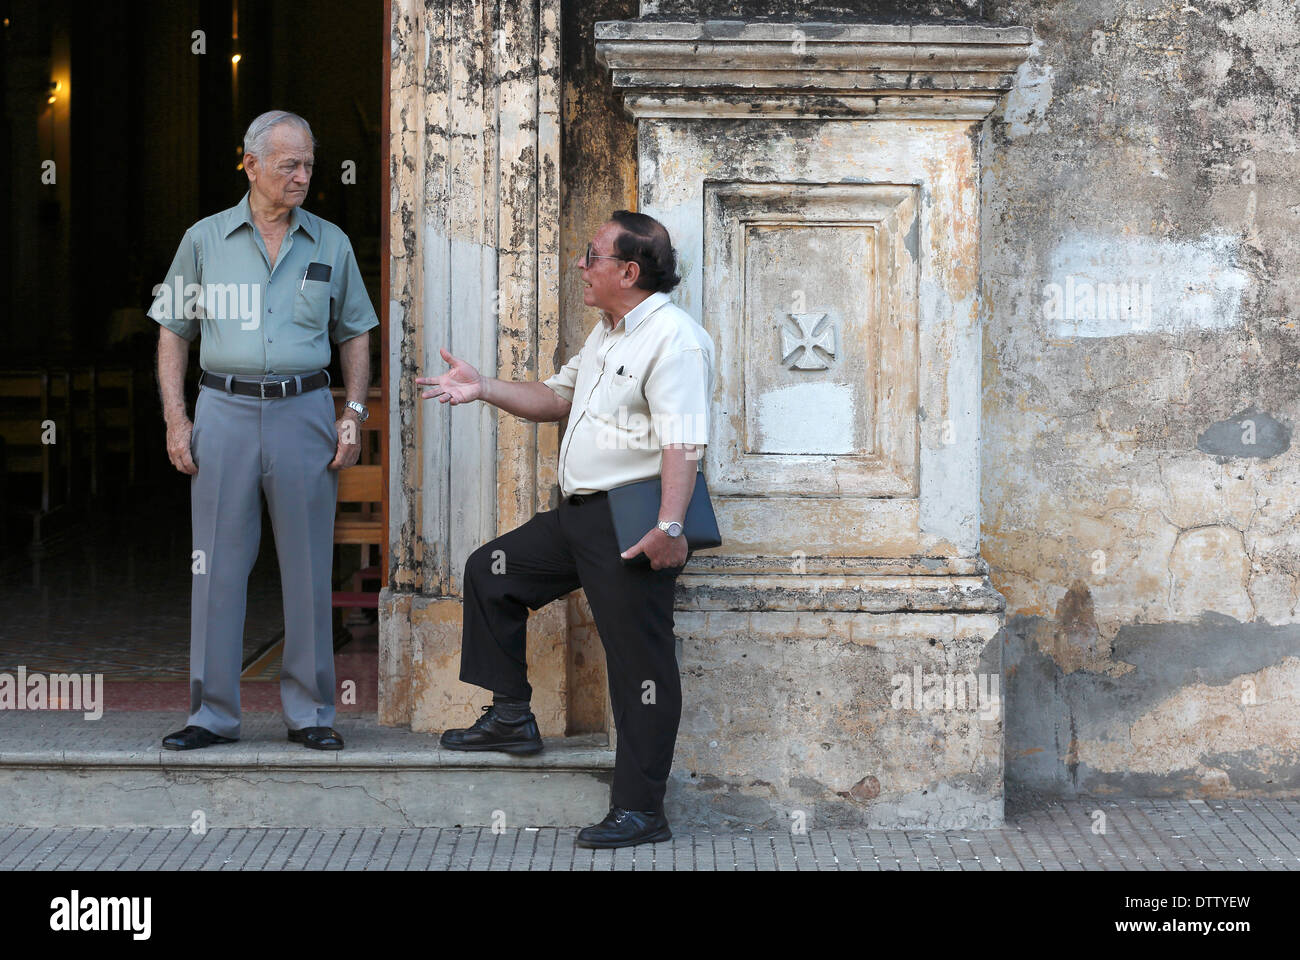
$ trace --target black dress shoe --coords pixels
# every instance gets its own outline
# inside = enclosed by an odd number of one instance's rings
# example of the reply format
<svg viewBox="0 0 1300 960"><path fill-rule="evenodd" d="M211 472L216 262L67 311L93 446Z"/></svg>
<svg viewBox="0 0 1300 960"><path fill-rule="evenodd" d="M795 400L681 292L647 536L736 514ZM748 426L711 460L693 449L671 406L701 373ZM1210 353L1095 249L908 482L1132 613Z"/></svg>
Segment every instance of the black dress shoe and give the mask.
<svg viewBox="0 0 1300 960"><path fill-rule="evenodd" d="M614 806L601 823L580 830L575 841L578 846L590 848L614 848L646 843L655 843L671 839L672 834L664 814L653 811L634 811Z"/></svg>
<svg viewBox="0 0 1300 960"><path fill-rule="evenodd" d="M343 738L329 726L313 726L295 730L291 728L288 732L288 739L293 742L301 743L312 748L322 750L341 750L344 746Z"/></svg>
<svg viewBox="0 0 1300 960"><path fill-rule="evenodd" d="M229 738L220 736L205 728L199 726L189 725L179 731L167 735L162 742L164 748L172 750L185 750L201 748L215 744L236 742L237 738Z"/></svg>
<svg viewBox="0 0 1300 960"><path fill-rule="evenodd" d="M441 735L440 742L442 746L449 749L473 751L482 750L492 750L518 754L534 754L544 749L535 717L531 712L518 721L504 721L493 704L483 707L483 714L470 728L448 729Z"/></svg>

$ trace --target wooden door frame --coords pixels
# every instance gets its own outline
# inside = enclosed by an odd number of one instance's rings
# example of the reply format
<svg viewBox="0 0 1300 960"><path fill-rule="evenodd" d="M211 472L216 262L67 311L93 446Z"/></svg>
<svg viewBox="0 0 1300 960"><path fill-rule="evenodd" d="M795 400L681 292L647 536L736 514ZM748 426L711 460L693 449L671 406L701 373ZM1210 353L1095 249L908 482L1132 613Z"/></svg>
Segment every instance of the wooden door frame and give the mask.
<svg viewBox="0 0 1300 960"><path fill-rule="evenodd" d="M381 354L380 359L380 385L381 403L390 414L386 419L387 427L381 432L380 450L383 484L383 497L381 503L383 542L381 548L381 589L390 585L389 500L389 450L390 434L396 421L389 408L390 271L390 255L390 117L392 0L384 0L381 102L381 227L380 231L381 303L378 311Z"/></svg>

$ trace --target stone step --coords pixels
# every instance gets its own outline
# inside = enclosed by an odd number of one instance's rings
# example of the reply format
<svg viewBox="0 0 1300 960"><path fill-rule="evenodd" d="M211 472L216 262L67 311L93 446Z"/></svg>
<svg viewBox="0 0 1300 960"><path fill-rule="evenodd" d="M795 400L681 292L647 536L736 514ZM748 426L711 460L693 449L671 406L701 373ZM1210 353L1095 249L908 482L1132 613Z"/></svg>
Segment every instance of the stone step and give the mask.
<svg viewBox="0 0 1300 960"><path fill-rule="evenodd" d="M498 752L470 753L439 748L437 735L378 725L374 714L341 716L335 727L347 743L344 751L317 751L289 742L279 713L245 713L240 741L192 751L162 750L160 739L185 723L174 711L107 712L97 721L69 711L7 711L0 713L0 826L191 826L201 819L207 827L327 827L386 826L427 827L581 827L601 820L608 808L615 756L604 733L548 740L542 753L521 758Z"/></svg>

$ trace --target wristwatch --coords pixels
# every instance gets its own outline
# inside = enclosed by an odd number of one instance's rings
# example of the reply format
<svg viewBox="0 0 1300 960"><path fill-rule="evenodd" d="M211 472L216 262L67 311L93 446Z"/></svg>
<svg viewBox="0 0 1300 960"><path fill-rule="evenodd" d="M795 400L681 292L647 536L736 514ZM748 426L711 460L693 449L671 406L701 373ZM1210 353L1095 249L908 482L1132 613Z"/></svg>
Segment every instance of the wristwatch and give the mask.
<svg viewBox="0 0 1300 960"><path fill-rule="evenodd" d="M661 521L657 522L657 527L664 532L670 537L675 538L681 535L683 530L682 523L675 521Z"/></svg>
<svg viewBox="0 0 1300 960"><path fill-rule="evenodd" d="M368 419L369 414L366 406L354 401L347 401L344 405L358 413L359 421L363 422Z"/></svg>

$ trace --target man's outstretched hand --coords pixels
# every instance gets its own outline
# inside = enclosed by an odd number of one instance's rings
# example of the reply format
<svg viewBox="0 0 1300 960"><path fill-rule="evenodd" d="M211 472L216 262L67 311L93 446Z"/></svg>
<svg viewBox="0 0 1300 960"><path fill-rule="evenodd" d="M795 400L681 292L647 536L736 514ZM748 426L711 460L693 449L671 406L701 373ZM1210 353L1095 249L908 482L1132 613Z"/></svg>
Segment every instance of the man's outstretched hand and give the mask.
<svg viewBox="0 0 1300 960"><path fill-rule="evenodd" d="M414 382L419 385L424 385L432 388L421 393L421 399L438 398L441 403L461 404L481 399L483 395L483 379L475 368L466 362L453 356L444 348L440 348L440 353L444 361L450 364L450 369L439 377L417 377Z"/></svg>

